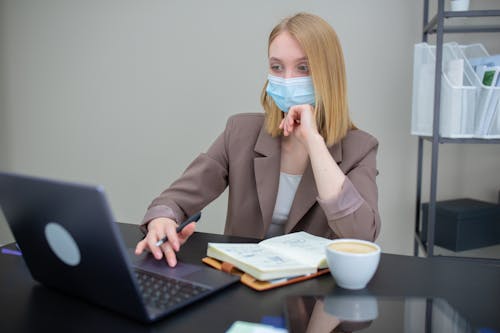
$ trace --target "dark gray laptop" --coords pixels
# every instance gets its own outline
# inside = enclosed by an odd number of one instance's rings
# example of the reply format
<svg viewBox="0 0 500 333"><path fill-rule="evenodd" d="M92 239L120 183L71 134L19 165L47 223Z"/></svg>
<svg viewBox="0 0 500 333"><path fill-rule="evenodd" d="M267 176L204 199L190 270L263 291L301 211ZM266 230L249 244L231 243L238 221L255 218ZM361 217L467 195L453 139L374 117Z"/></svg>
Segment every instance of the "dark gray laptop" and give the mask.
<svg viewBox="0 0 500 333"><path fill-rule="evenodd" d="M125 246L106 200L102 187L76 184L11 174L0 173L0 206L22 252L25 261L34 279L45 285L79 297L145 322L151 322L209 295L237 281L238 278L201 265L192 265L180 262L175 268L169 268L165 261L157 261L147 254L136 258Z"/></svg>

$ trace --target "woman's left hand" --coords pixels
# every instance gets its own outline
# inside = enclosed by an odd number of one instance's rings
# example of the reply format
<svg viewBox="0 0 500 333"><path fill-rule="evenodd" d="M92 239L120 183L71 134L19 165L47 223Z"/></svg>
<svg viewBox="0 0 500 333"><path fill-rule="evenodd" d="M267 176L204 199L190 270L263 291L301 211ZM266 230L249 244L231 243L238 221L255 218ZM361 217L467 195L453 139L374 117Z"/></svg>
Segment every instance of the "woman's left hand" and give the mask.
<svg viewBox="0 0 500 333"><path fill-rule="evenodd" d="M280 124L279 128L283 130L283 134L286 136L293 134L305 145L308 139L313 135L318 133L316 121L314 115L314 108L310 105L296 105L291 107L285 117Z"/></svg>

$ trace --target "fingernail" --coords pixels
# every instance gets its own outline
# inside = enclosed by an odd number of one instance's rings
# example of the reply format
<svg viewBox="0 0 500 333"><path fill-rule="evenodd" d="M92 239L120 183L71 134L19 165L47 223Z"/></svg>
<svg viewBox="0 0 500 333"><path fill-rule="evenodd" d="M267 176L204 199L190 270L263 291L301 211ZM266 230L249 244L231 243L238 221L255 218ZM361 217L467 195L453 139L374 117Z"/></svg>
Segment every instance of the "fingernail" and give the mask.
<svg viewBox="0 0 500 333"><path fill-rule="evenodd" d="M174 260L170 261L169 262L169 266L171 267L175 267L176 265L176 261Z"/></svg>

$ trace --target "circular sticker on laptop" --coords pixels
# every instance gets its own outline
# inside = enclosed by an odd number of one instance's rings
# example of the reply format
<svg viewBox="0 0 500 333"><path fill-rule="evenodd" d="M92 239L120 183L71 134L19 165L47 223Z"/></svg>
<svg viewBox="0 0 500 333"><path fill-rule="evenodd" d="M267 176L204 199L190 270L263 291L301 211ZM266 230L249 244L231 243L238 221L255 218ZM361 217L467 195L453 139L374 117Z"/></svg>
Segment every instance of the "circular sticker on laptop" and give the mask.
<svg viewBox="0 0 500 333"><path fill-rule="evenodd" d="M75 266L80 263L81 257L79 249L76 242L67 230L59 224L53 222L49 222L45 227L45 236L51 249L58 258L66 264L71 266Z"/></svg>

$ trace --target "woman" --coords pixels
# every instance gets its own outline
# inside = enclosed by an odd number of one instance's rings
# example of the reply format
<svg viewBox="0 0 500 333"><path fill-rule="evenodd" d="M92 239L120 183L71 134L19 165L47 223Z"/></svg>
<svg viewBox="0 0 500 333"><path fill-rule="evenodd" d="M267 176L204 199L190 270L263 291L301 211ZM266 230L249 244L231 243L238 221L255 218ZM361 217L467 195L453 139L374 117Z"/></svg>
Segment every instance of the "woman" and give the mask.
<svg viewBox="0 0 500 333"><path fill-rule="evenodd" d="M264 114L240 114L230 117L224 131L206 152L195 159L180 178L151 203L141 227L148 235L136 245L136 254L149 249L157 259L165 258L170 266L176 266L175 253L194 231L195 225L191 223L177 235L175 227L190 215L200 210L217 197L229 186L229 196L225 234L258 238L265 238L301 230L328 238L355 238L375 240L381 227L377 204L376 165L377 139L353 126L348 113L345 68L342 51L335 31L320 17L303 12L280 22L270 34L268 47L269 74L261 96ZM159 247L155 244L166 235L169 241Z"/></svg>

